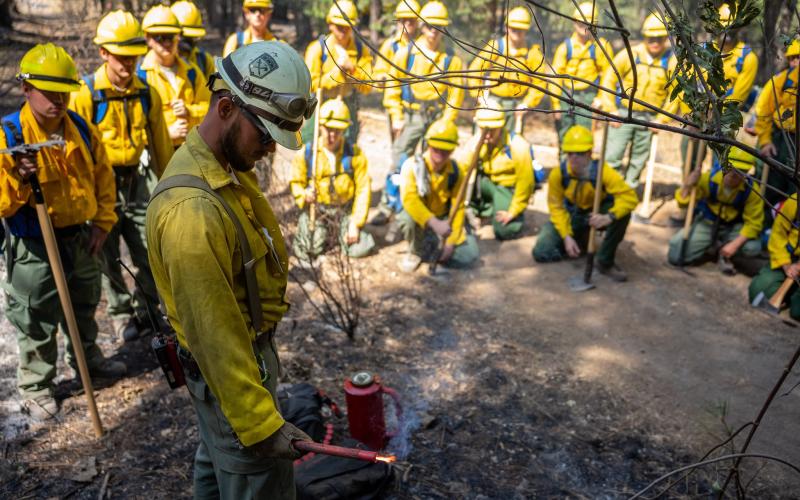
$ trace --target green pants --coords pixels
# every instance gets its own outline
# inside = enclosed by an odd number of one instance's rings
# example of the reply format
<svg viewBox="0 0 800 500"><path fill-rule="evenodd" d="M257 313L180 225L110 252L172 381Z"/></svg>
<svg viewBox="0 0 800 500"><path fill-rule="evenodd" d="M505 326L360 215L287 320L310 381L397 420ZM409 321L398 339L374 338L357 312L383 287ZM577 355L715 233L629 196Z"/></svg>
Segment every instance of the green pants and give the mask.
<svg viewBox="0 0 800 500"><path fill-rule="evenodd" d="M495 220L495 216L498 211L506 211L510 206L514 191L513 189L493 183L488 177L481 175L479 178L479 187L472 203L480 217L491 218L495 238L499 240L507 240L516 238L521 234L524 223L524 214L520 214L507 224L503 225Z"/></svg>
<svg viewBox="0 0 800 500"><path fill-rule="evenodd" d="M713 237L713 222L700 216L692 223L682 262L680 257L681 247L683 239L683 230L681 229L672 236L669 242L668 260L671 265L694 264L701 261L706 251L714 244ZM723 244L731 241L738 236L742 228L743 223L720 224L717 237ZM761 249L761 242L757 239L750 239L740 248L736 255L747 258L753 258L759 256Z"/></svg>
<svg viewBox="0 0 800 500"><path fill-rule="evenodd" d="M8 264L11 274L5 285L8 306L6 312L7 319L17 330L17 339L19 352L18 387L24 398L34 398L52 393L58 353L56 334L60 325L63 332L68 330L43 240L39 238L21 238L12 236ZM89 233L88 226L83 226L75 236L58 238L59 249L81 340L89 367L104 360L102 354L95 342L98 332L98 326L94 319L95 311L100 299L101 281L98 260L88 253ZM74 356L69 335L65 335L68 363L74 366Z"/></svg>
<svg viewBox="0 0 800 500"><path fill-rule="evenodd" d="M555 124L558 130L559 140L559 145L563 140L564 135L569 128L575 125L581 125L591 130L592 124L592 118L583 115L589 115L592 113L584 109L576 107L574 113L567 109L563 108L568 104L561 101L562 110L562 118ZM575 101L584 104L589 105L593 102L597 95L597 90L592 87L582 90L574 90L573 97ZM565 85L569 84L568 80L564 80Z"/></svg>
<svg viewBox="0 0 800 500"><path fill-rule="evenodd" d="M329 210L325 212L318 210L319 216L315 222L315 228L312 235L309 226L309 217L307 212L302 212L298 220L297 231L293 243L293 250L296 257L301 260L308 261L324 253L328 244L328 227L333 223L336 216L337 210ZM375 247L374 237L368 232L362 229L360 233L359 241L350 245L346 244L346 239L350 217L346 214L339 224L339 233L338 240L342 251L352 258L363 258L370 254Z"/></svg>
<svg viewBox="0 0 800 500"><path fill-rule="evenodd" d="M191 400L197 416L200 439L194 462L194 498L199 499L237 500L241 499L290 500L295 499L295 490L292 461L288 460L271 459L257 457L241 445L220 407L218 400L208 387L200 373L186 369L187 387L191 395ZM278 401L276 393L279 364L274 344L269 335L262 334L254 345L266 363L267 377L264 385L269 391L276 406Z"/></svg>
<svg viewBox="0 0 800 500"><path fill-rule="evenodd" d="M405 241L409 242L411 252L419 257L425 262L431 262L436 258L440 244L439 239L431 228L419 226L404 209L397 217L398 224ZM451 268L462 269L471 267L479 258L479 250L476 238L471 234L467 234L466 240L456 247L450 259L444 265Z"/></svg>
<svg viewBox="0 0 800 500"><path fill-rule="evenodd" d="M533 257L536 262L554 262L562 260L567 256L562 238L550 220L542 227L532 252ZM616 249L623 239L630 220L630 215L625 216L612 222L605 230L605 235L596 255L597 261L606 268L614 265ZM574 238L580 247L582 251L586 251L590 229L589 222L590 211L574 213L571 218L571 225ZM601 206L600 213L607 213L614 202L607 200Z"/></svg>
<svg viewBox="0 0 800 500"><path fill-rule="evenodd" d="M351 144L356 144L360 129L358 118L359 105L357 92L353 92L343 99L350 113L352 124L345 130L345 140ZM305 120L301 130L301 136L304 144L313 141L313 135L316 118L316 113L310 118ZM329 99L323 96L323 103Z"/></svg>
<svg viewBox="0 0 800 500"><path fill-rule="evenodd" d="M792 158L794 157L793 148L793 132L785 132L776 126L772 135L772 141L777 151L775 159L786 165L793 166ZM767 185L777 189L789 195L795 193L795 188L790 179L787 175L777 172L775 168L770 168L767 180ZM769 203L774 204L784 199L785 196L767 188L765 197ZM767 210L765 212L769 213L771 211Z"/></svg>
<svg viewBox="0 0 800 500"><path fill-rule="evenodd" d="M750 303L762 291L765 295L764 300L769 300L780 287L786 278L782 269L771 269L768 264L752 279L748 290ZM790 315L793 319L800 320L800 290L796 284L793 284L786 296L785 301L788 301Z"/></svg>
<svg viewBox="0 0 800 500"><path fill-rule="evenodd" d="M650 154L651 143L653 132L644 126L625 123L616 128L609 127L606 160L609 166L622 173L622 163L625 152L629 144L631 145L630 157L627 169L624 175L627 184L635 188L639 186L639 178L645 167ZM655 118L654 114L646 112L633 112L634 118L651 121Z"/></svg>
<svg viewBox="0 0 800 500"><path fill-rule="evenodd" d="M399 170L400 162L409 157L413 156L417 146L420 141L424 136L428 128L434 121L442 116L441 106L432 105L419 111L411 112L407 110L404 114L404 126L401 132L395 140L392 146L392 168Z"/></svg>
<svg viewBox="0 0 800 500"><path fill-rule="evenodd" d="M122 174L116 173L117 201L115 209L119 219L109 234L103 248L103 286L108 302L108 314L114 316L124 316L134 314L141 321L147 320L146 300L150 300L154 307L158 303L157 294L148 259L145 229L146 210L152 188L158 180L148 168L145 176L131 171ZM121 266L117 261L120 257L120 240L124 241L128 249L133 265L136 269L134 291L130 292L125 282Z"/></svg>

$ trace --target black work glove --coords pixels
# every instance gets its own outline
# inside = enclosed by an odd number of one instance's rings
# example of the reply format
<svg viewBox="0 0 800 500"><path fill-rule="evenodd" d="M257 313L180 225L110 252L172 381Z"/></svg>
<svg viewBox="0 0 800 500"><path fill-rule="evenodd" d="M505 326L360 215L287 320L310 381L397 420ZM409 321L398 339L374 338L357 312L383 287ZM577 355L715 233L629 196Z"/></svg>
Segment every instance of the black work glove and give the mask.
<svg viewBox="0 0 800 500"><path fill-rule="evenodd" d="M284 459L294 460L301 457L304 453L292 447L292 441L301 440L313 441L308 435L290 423L286 421L277 431L264 440L251 446L250 450L256 455L263 458Z"/></svg>

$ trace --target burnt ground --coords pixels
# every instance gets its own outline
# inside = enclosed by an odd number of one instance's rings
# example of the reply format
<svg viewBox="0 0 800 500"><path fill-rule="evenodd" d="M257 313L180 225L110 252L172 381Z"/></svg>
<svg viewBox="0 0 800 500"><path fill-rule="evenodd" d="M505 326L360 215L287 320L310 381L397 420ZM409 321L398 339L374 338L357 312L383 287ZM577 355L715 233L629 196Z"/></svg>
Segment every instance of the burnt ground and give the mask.
<svg viewBox="0 0 800 500"><path fill-rule="evenodd" d="M618 256L631 281L620 285L598 277L598 289L578 295L568 292L566 280L582 272L582 261L536 266L529 257L537 229L546 221L544 192L538 191L528 208L524 238L499 244L486 226L479 231L482 262L477 269L432 278L422 269L410 276L395 271L404 245L381 245L378 254L354 264L362 283L362 322L354 341L323 323L295 283L289 286L292 308L277 332L287 382L310 381L344 405L343 380L357 369L373 370L402 395L405 409L401 435L389 447L403 456L389 498L625 498L670 470L695 462L732 430L753 418L797 345L797 330L749 308L746 303L747 276L722 278L711 263L696 269L694 278L665 266L666 243L673 230L662 226L671 205L660 210L653 225L632 224ZM55 424L33 425L20 415L15 388L16 348L13 330L4 318L0 323L0 428L0 496L7 498L116 498L186 498L191 496L191 463L198 436L187 392L169 390L149 350L147 338L124 346L109 336L110 324L99 306L102 349L128 363L132 372L123 380L98 384L96 394L107 435L95 440L79 387L62 365L58 392L63 414ZM798 462L797 394L790 391L799 377L792 373L757 434L751 450ZM800 482L784 468L761 461L745 461L744 468L750 498L795 498ZM369 157L374 190L379 190L387 165L386 123L373 119L378 109L364 112L361 142ZM707 497L726 472L724 467L708 466L664 494L670 498ZM552 124L531 119L527 135L537 145L553 146ZM663 138L658 161L677 165L675 138ZM675 188L674 176L658 174L657 194L665 195ZM287 152L279 152L275 169L285 180ZM334 422L339 437L346 435L346 418ZM285 206L286 194L270 196L274 205ZM541 160L552 167L552 154L542 149Z"/></svg>

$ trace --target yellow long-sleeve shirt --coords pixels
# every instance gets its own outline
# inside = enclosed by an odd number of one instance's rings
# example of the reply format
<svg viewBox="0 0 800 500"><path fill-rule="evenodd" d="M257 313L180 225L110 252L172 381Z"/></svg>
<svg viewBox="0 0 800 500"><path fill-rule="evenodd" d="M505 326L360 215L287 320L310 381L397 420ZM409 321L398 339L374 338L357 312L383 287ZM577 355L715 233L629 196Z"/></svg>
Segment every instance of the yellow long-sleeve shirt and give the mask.
<svg viewBox="0 0 800 500"><path fill-rule="evenodd" d="M256 41L267 41L276 40L275 36L268 28L264 37L256 39L256 38L248 27L247 29L241 32L236 32L232 34L227 38L223 48L223 57L227 57L231 53L241 46L247 45Z"/></svg>
<svg viewBox="0 0 800 500"><path fill-rule="evenodd" d="M789 69L781 71L766 82L760 93L755 107L756 119L755 129L759 145L772 142L772 134L774 126L792 133L795 129L795 104L798 85L798 67L790 71Z"/></svg>
<svg viewBox="0 0 800 500"><path fill-rule="evenodd" d="M369 208L371 191L371 182L368 172L368 165L366 157L357 145L353 145L349 161L350 165L349 172L345 171L343 160L345 149L343 144L335 154L335 164L332 166L325 148L320 143L317 159L317 166L314 170L314 187L318 204L341 206L352 202L351 220L361 229L366 223ZM293 159L290 186L297 205L300 209L306 208L305 193L310 179L306 148L302 148Z"/></svg>
<svg viewBox="0 0 800 500"><path fill-rule="evenodd" d="M780 213L774 220L768 244L768 249L770 256L770 265L772 269L779 269L784 265L791 264L794 256L800 256L800 233L793 223L796 221L797 211L797 193L791 195L788 199L784 201L780 209Z"/></svg>
<svg viewBox="0 0 800 500"><path fill-rule="evenodd" d="M633 87L633 71L637 72L638 86L635 98L674 114L678 111L680 100L670 98L675 81L670 82L671 76L674 72L678 61L670 49L655 57L651 56L644 44L639 44L632 47L635 65L631 66L631 61L626 51L622 49L614 58L614 65L623 79L622 86L629 93ZM620 109L627 109L628 103L627 99L621 99L619 105L615 96L609 93L601 92L603 100L603 108L609 112L616 112ZM609 67L602 78L602 86L611 89L621 88L615 72ZM664 124L672 119L660 113L654 120ZM634 111L652 111L640 104L634 103L632 107Z"/></svg>
<svg viewBox="0 0 800 500"><path fill-rule="evenodd" d="M91 89L84 83L78 91L72 94L70 108L78 113L89 123L99 120L96 126L101 135L107 159L113 167L127 166L136 167L143 151L148 145L148 126L152 139L152 144L149 150L154 157L150 159L155 175L160 176L174 152L173 145L168 133L162 109L162 101L157 91L134 77L129 87L121 92L115 89L108 78L106 64L104 64L94 72L94 93L105 100L103 106L107 108L101 117L99 103L94 103ZM143 91L148 92L150 109L146 117L140 95Z"/></svg>
<svg viewBox="0 0 800 500"><path fill-rule="evenodd" d="M284 423L269 392L262 384L252 344L256 336L250 320L240 246L234 225L217 199L199 189L178 187L168 190L154 199L148 207L146 225L149 260L158 291L165 305L169 322L175 328L179 344L190 351L213 395L218 399L223 413L243 445L250 446L272 435ZM280 321L289 306L285 299L288 264L288 256L276 217L260 190L254 172L229 173L217 161L197 131L193 129L188 135L185 143L172 158L162 179L179 174L200 176L227 201L241 223L253 254L259 297L266 329Z"/></svg>
<svg viewBox="0 0 800 500"><path fill-rule="evenodd" d="M723 57L723 65L724 75L726 79L730 80L730 85L727 98L733 100L744 102L749 95L755 81L758 69L758 57L754 51L742 41L739 41L730 52L726 53Z"/></svg>
<svg viewBox="0 0 800 500"><path fill-rule="evenodd" d="M458 108L462 105L464 97L464 89L456 86L448 86L446 82L463 86L465 80L459 76L440 80L419 82L408 85L406 95L410 95L414 98L410 102L403 97L403 86L391 85L385 89L383 103L395 123L403 121L404 109L419 110L423 103L443 110L443 117L454 122L458 113ZM437 76L447 72L462 72L463 64L460 58L446 50L433 51L426 55L422 50L423 41L421 36L413 44L402 50L395 56L394 64L403 70L391 68L389 72L390 80Z"/></svg>
<svg viewBox="0 0 800 500"><path fill-rule="evenodd" d="M380 47L379 52L383 57L376 57L373 67L373 76L375 80L385 80L390 78L389 73L391 65L388 61L393 61L397 53L404 49L408 46L408 42L403 39L402 35L398 33L384 41Z"/></svg>
<svg viewBox="0 0 800 500"><path fill-rule="evenodd" d="M743 183L736 188L729 191L724 188L723 183L724 171L718 170L711 177L711 172L703 172L696 186L696 201L705 203L714 216L721 216L722 221L730 223L741 219L744 224L739 234L749 239L758 238L762 229L764 214L763 203L758 193L759 189L758 184L754 183L750 188L742 210L733 205L740 193L745 192L748 188L747 184ZM689 202L689 196L684 198L681 194L682 188L677 188L675 198L679 206L686 206ZM711 185L713 180L716 192L715 199L712 200Z"/></svg>
<svg viewBox="0 0 800 500"><path fill-rule="evenodd" d="M304 60L310 71L313 93L319 87L323 89L323 98L326 99L338 96L349 96L354 90L364 94L368 93L373 89L370 85L356 83L360 81L372 81L372 56L368 48L357 42L352 36L346 48L338 44L332 34L324 38L324 48L319 39L312 41L306 49ZM343 72L336 63L346 53L348 60L355 66L352 74Z"/></svg>
<svg viewBox="0 0 800 500"><path fill-rule="evenodd" d="M580 211L591 211L593 204L595 191L594 181L587 176L580 179L574 176L571 166L567 165L551 170L548 179L548 195L547 200L551 221L562 238L573 235L571 224L571 214L566 202L576 207ZM630 214L638 203L638 197L634 189L627 184L621 174L606 164L602 170L602 180L604 197L613 196L613 204L609 211L618 219ZM566 168L570 180L564 188L562 169Z"/></svg>
<svg viewBox="0 0 800 500"><path fill-rule="evenodd" d="M112 169L106 158L99 134L93 126L88 125L91 145L91 152L71 117L67 116L63 119L63 135L66 145L62 148L44 148L36 154L38 167L37 174L53 225L58 228L82 224L88 221L108 233L118 219L114 210L116 199L115 183ZM16 170L16 162L12 155L0 155L0 218L12 217L22 206L35 206L30 184L23 182ZM21 134L26 144L42 143L50 139L36 121L29 106L26 102L20 111ZM0 149L5 149L9 141L4 133L0 132Z"/></svg>
<svg viewBox="0 0 800 500"><path fill-rule="evenodd" d="M434 172L427 150L422 156L428 180L428 192L424 197L419 194L416 174L412 165L417 161L417 157L410 158L402 165L400 187L402 206L420 227L426 227L428 220L433 217L442 218L447 218L461 185L465 180L465 176L461 173L460 168L455 160L451 160L441 173ZM455 207L455 214L451 228L451 234L447 239L447 244L458 245L466 241L466 233L464 227L464 208L463 203L459 207Z"/></svg>
<svg viewBox="0 0 800 500"><path fill-rule="evenodd" d="M162 109L167 127L171 126L178 119L173 110L171 104L173 100L179 99L183 100L189 115L187 120L189 129L200 124L208 109L210 93L206 86L206 80L199 68L178 57L172 69L175 73L176 87L172 86L162 67L157 62L154 54L150 50L143 60L140 67L146 72L147 83L159 93L162 103ZM194 73L194 82L188 77L191 69ZM173 145L180 145L183 140L174 140Z"/></svg>
<svg viewBox="0 0 800 500"><path fill-rule="evenodd" d="M513 48L507 38L499 38L488 43L469 65L469 71L483 71L482 75L493 80L483 82L479 79L471 78L469 86L492 85L496 79L505 78L536 85L542 88L547 88L547 82L541 78L528 76L528 72L549 72L545 65L544 58L540 47L537 43L529 47ZM529 86L517 83L503 83L489 88L488 92L493 95L504 98L516 98L523 99L523 106L533 108L539 105L544 95L543 91ZM478 95L478 89L471 91L474 97Z"/></svg>
<svg viewBox="0 0 800 500"><path fill-rule="evenodd" d="M556 49L552 63L552 68L556 75L569 75L589 81L599 81L611 65L601 46L609 56L613 58L613 50L609 42L604 38L599 38L600 45L592 38L585 43L581 41L577 34L573 33L570 38L561 43ZM558 95L562 94L562 87L570 91L575 90L580 91L588 88L590 84L584 82L555 77L549 88ZM554 96L551 100L552 109L561 109L561 102Z"/></svg>

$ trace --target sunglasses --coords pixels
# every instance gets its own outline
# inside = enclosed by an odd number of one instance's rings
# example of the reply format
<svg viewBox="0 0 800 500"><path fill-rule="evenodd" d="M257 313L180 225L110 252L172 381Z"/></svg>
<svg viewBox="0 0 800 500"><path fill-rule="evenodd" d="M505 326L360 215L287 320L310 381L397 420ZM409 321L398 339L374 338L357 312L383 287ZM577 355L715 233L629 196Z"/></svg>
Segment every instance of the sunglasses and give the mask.
<svg viewBox="0 0 800 500"><path fill-rule="evenodd" d="M237 103L238 106L242 113L260 133L259 141L262 146L267 146L274 142L276 142L267 129L266 129L257 116L247 109L246 105L242 106ZM235 104L236 100L234 100Z"/></svg>
<svg viewBox="0 0 800 500"><path fill-rule="evenodd" d="M176 35L172 34L158 34L156 35L152 35L152 37L157 43L161 44L165 44L174 42Z"/></svg>
<svg viewBox="0 0 800 500"><path fill-rule="evenodd" d="M258 7L254 7L252 8L248 8L248 11L253 14L260 15L266 15L271 12L271 9L269 9Z"/></svg>

